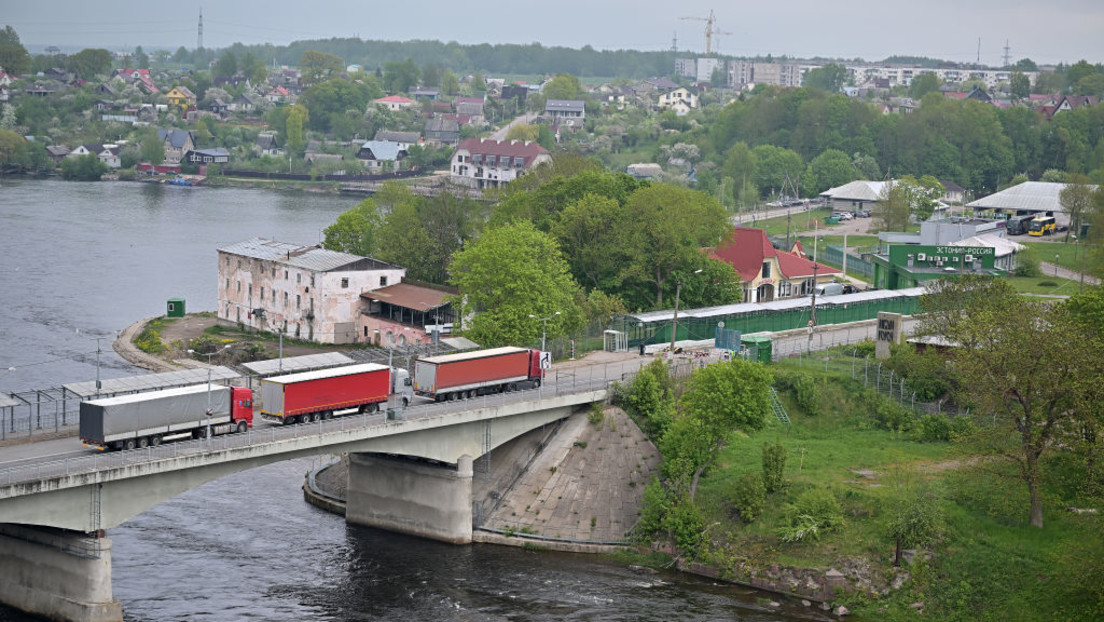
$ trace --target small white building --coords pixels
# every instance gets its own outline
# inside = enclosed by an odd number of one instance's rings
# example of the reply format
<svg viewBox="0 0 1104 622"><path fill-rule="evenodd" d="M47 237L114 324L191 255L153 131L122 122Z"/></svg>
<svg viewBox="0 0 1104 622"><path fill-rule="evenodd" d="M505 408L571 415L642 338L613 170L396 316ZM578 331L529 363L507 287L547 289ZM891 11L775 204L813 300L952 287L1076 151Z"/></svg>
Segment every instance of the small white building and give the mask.
<svg viewBox="0 0 1104 622"><path fill-rule="evenodd" d="M657 103L658 108L663 109L674 107L677 105L684 109L688 108L693 109L697 108L699 104L699 99L697 95L685 87L681 87L667 92L659 96Z"/></svg>
<svg viewBox="0 0 1104 622"><path fill-rule="evenodd" d="M258 238L218 248L218 319L220 323L247 327L259 330L284 333L297 338L322 343L354 343L367 340L358 329L363 304L361 294L401 282L406 273L404 268L371 258L323 249L318 246L303 246Z"/></svg>

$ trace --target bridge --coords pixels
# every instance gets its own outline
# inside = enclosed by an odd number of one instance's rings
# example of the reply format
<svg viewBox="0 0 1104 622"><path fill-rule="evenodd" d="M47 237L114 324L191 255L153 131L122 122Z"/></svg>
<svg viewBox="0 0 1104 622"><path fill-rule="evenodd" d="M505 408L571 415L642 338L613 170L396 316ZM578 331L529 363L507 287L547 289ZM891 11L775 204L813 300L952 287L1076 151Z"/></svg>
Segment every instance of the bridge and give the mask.
<svg viewBox="0 0 1104 622"><path fill-rule="evenodd" d="M456 543L472 542L472 460L522 434L567 417L577 409L606 399L610 383L629 379L643 361L637 359L623 363L553 370L540 388L443 403L428 403L378 414L355 414L297 426L260 426L248 432L166 444L135 450L32 461L0 471L0 564L7 570L0 578L0 601L24 610L57 619L91 621L122 620L121 607L111 594L111 543L104 532L173 497L225 475L284 460L320 454L350 453L346 521Z"/></svg>

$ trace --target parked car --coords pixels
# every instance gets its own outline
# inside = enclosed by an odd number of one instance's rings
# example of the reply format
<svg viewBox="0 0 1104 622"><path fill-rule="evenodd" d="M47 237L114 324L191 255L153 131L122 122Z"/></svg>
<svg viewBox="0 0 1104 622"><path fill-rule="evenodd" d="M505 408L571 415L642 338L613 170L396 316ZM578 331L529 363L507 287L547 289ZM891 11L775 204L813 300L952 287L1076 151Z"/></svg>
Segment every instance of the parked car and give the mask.
<svg viewBox="0 0 1104 622"><path fill-rule="evenodd" d="M832 216L837 218L841 221L853 219L854 215L852 212L846 211L839 211L837 212L833 212Z"/></svg>
<svg viewBox="0 0 1104 622"><path fill-rule="evenodd" d="M861 218L866 218L871 217L871 210L858 210L855 212L855 216Z"/></svg>

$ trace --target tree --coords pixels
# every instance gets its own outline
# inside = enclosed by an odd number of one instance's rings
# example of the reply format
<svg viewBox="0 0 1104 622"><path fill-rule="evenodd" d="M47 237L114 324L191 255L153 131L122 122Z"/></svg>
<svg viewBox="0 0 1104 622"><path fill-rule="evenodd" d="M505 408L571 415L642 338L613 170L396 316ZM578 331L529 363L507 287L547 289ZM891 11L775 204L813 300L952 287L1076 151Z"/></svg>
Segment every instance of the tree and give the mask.
<svg viewBox="0 0 1104 622"><path fill-rule="evenodd" d="M226 50L216 63L214 67L213 72L216 77L233 77L238 72L239 66L237 57L231 50Z"/></svg>
<svg viewBox="0 0 1104 622"><path fill-rule="evenodd" d="M0 33L0 66L8 73L14 75L23 75L30 71L32 64L32 60L26 49L22 44L18 35L11 25L7 25Z"/></svg>
<svg viewBox="0 0 1104 622"><path fill-rule="evenodd" d="M307 87L328 80L341 74L344 69L344 64L341 58L334 55L313 50L305 50L301 56L298 64L301 76L302 86Z"/></svg>
<svg viewBox="0 0 1104 622"><path fill-rule="evenodd" d="M1066 73L1066 84L1067 88L1076 88L1076 86L1081 80L1097 73L1097 68L1083 59L1070 66Z"/></svg>
<svg viewBox="0 0 1104 622"><path fill-rule="evenodd" d="M387 211L378 235L378 259L404 266L407 270L406 277L410 279L442 283L442 267L446 261L427 232L419 212L420 200L412 196L392 205Z"/></svg>
<svg viewBox="0 0 1104 622"><path fill-rule="evenodd" d="M440 85L441 94L450 95L458 94L460 89L458 77L451 72L446 70L441 78Z"/></svg>
<svg viewBox="0 0 1104 622"><path fill-rule="evenodd" d="M417 64L409 58L402 62L389 62L385 64L382 85L385 90L390 93L405 93L418 84L420 76L420 71Z"/></svg>
<svg viewBox="0 0 1104 622"><path fill-rule="evenodd" d="M828 189L846 184L859 178L860 174L853 164L850 156L840 150L830 149L823 152L811 161L806 169L802 182L804 189L808 195L818 195Z"/></svg>
<svg viewBox="0 0 1104 622"><path fill-rule="evenodd" d="M289 152L297 155L301 155L305 145L303 128L305 119L302 106L297 105L292 108L287 117L287 132L286 145Z"/></svg>
<svg viewBox="0 0 1104 622"><path fill-rule="evenodd" d="M1068 242L1071 232L1076 234L1080 231L1082 222L1093 207L1093 190L1089 184L1089 179L1082 175L1075 174L1070 176L1069 181L1059 193L1059 201L1070 218L1070 226L1066 232L1065 241Z"/></svg>
<svg viewBox="0 0 1104 622"><path fill-rule="evenodd" d="M78 181L98 181L108 170L108 165L100 160L96 154L88 154L80 156L66 158L61 162L62 175L64 179Z"/></svg>
<svg viewBox="0 0 1104 622"><path fill-rule="evenodd" d="M835 63L831 63L826 65L809 70L805 75L802 84L805 87L821 89L829 93L839 93L847 80L848 74L847 69L843 66Z"/></svg>
<svg viewBox="0 0 1104 622"><path fill-rule="evenodd" d="M660 446L664 459L664 470L669 482L683 482L687 487L689 498L693 500L701 477L715 462L720 451L737 430L748 433L762 429L770 412L769 392L772 381L772 372L766 366L737 358L729 362L720 362L694 370L685 392L679 402L680 411L662 437Z"/></svg>
<svg viewBox="0 0 1104 622"><path fill-rule="evenodd" d="M85 80L91 80L97 76L105 75L110 72L112 65L112 57L110 52L104 49L85 49L68 57L65 64L68 70Z"/></svg>
<svg viewBox="0 0 1104 622"><path fill-rule="evenodd" d="M576 301L579 288L572 278L558 246L551 236L536 229L531 223L523 221L488 230L478 239L456 253L452 262L450 282L459 289L463 316L474 314L470 326L463 331L474 340L485 345L523 344L535 341L542 333L543 324L532 317L553 317L547 323L547 336L558 336L579 325L582 315Z"/></svg>
<svg viewBox="0 0 1104 622"><path fill-rule="evenodd" d="M943 535L945 528L945 518L940 504L940 500L933 487L925 485L911 487L899 485L895 495L890 504L884 524L886 534L895 541L895 550L894 567L900 567L902 558L903 548L925 546L937 541Z"/></svg>
<svg viewBox="0 0 1104 622"><path fill-rule="evenodd" d="M621 291L623 267L631 255L631 250L626 247L626 213L621 203L617 199L595 194L586 194L582 198L566 207L552 227L552 232L558 240L575 279L589 289L617 294Z"/></svg>
<svg viewBox="0 0 1104 622"><path fill-rule="evenodd" d="M1037 72L1038 68L1037 64L1029 58L1024 58L1019 60L1011 66L1011 69L1015 71L1026 72Z"/></svg>
<svg viewBox="0 0 1104 622"><path fill-rule="evenodd" d="M957 279L937 281L919 303L923 314L918 333L925 335L939 335L954 344L954 367L970 402L977 406L976 431L966 440L984 459L1006 460L1015 465L1017 477L1027 485L1030 500L1029 517L1031 526L1043 527L1043 503L1041 485L1045 453L1061 444L1061 436L1075 430L1084 388L1099 382L1095 348L1099 337L1089 338L1064 304L1044 302L1021 296L1003 279L965 275ZM1047 357L1039 356L1039 344L1047 344Z"/></svg>
<svg viewBox="0 0 1104 622"><path fill-rule="evenodd" d="M335 222L324 230L324 236L323 248L368 257L374 255L377 247L377 238L381 222L379 213L373 199L367 198L352 208L339 215Z"/></svg>
<svg viewBox="0 0 1104 622"><path fill-rule="evenodd" d="M918 101L922 99L924 95L933 92L938 92L942 84L942 80L934 72L923 72L912 79L909 88L909 96L913 99Z"/></svg>
<svg viewBox="0 0 1104 622"><path fill-rule="evenodd" d="M322 132L328 132L332 130L335 122L348 111L354 111L359 115L365 111L370 100L369 88L363 84L357 84L341 79L331 79L316 84L305 91L298 102L310 111L310 128ZM350 134L342 138L352 138Z"/></svg>
<svg viewBox="0 0 1104 622"><path fill-rule="evenodd" d="M765 192L769 190L771 194L780 193L791 188L797 188L800 177L805 168L804 163L800 155L792 150L772 145L759 145L752 150L756 160L756 170L754 182L761 192Z"/></svg>
<svg viewBox="0 0 1104 622"><path fill-rule="evenodd" d="M541 91L546 99L573 100L580 99L582 92L581 84L579 80L576 76L565 73L557 74L557 75L544 85Z"/></svg>
<svg viewBox="0 0 1104 622"><path fill-rule="evenodd" d="M647 289L654 289L654 308L663 308L663 297L672 274L677 270L696 266L701 256L701 248L717 245L729 227L724 209L711 197L700 192L665 184L657 184L637 189L626 201L626 221L632 228L628 233L630 242L626 246L633 254L625 276L647 285ZM626 302L631 305L644 303L646 291L643 287L635 299L625 296Z"/></svg>
<svg viewBox="0 0 1104 622"><path fill-rule="evenodd" d="M147 162L153 165L159 165L165 160L165 154L164 141L160 138L157 129L150 128L143 133L140 140L140 157L142 161Z"/></svg>
<svg viewBox="0 0 1104 622"><path fill-rule="evenodd" d="M1010 90L1013 97L1020 99L1025 99L1030 95L1031 89L1030 79L1026 74L1018 72L1013 72L1010 77Z"/></svg>
<svg viewBox="0 0 1104 622"><path fill-rule="evenodd" d="M938 202L938 198L944 194L943 186L932 176L924 176L920 181L908 174L899 179L886 184L882 192L882 199L876 203L873 210L874 226L881 231L905 231L913 215L920 221L930 218Z"/></svg>
<svg viewBox="0 0 1104 622"><path fill-rule="evenodd" d="M267 78L267 69L263 60L251 51L247 51L242 57L239 64L239 67L247 79L253 84L262 84Z"/></svg>
<svg viewBox="0 0 1104 622"><path fill-rule="evenodd" d="M881 178L881 173L876 159L869 155L857 152L852 155L852 163L860 175L860 179L873 180L877 180Z"/></svg>
<svg viewBox="0 0 1104 622"><path fill-rule="evenodd" d="M150 60L149 56L144 51L140 45L135 48L133 59L134 57L134 66L138 68L149 68Z"/></svg>

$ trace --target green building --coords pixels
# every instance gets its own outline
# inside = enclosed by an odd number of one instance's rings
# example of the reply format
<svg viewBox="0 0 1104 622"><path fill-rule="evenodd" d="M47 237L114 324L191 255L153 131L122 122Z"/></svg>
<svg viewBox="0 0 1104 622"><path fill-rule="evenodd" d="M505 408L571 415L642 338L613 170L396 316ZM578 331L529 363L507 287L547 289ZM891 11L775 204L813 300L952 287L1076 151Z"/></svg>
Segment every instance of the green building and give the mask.
<svg viewBox="0 0 1104 622"><path fill-rule="evenodd" d="M880 289L896 290L921 286L924 282L966 274L1001 276L1005 271L995 268L996 248L980 246L925 245L898 244L889 246L889 253L870 256L874 266L873 287Z"/></svg>

